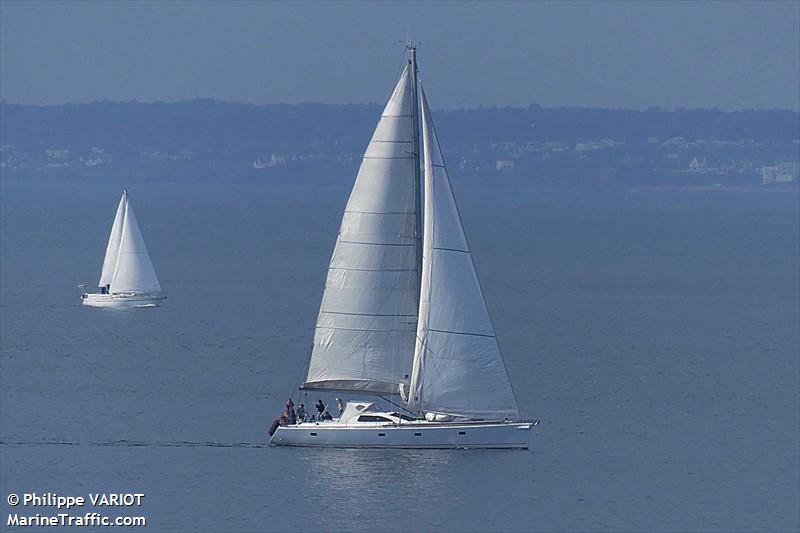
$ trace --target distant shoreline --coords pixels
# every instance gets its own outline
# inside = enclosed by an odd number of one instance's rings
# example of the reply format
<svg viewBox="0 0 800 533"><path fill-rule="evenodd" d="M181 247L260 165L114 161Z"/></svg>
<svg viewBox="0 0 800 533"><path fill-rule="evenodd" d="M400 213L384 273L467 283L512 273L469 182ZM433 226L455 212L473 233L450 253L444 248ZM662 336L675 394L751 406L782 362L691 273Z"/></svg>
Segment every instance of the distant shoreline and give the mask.
<svg viewBox="0 0 800 533"><path fill-rule="evenodd" d="M667 191L682 192L706 192L710 191L721 192L745 192L750 193L761 192L784 193L800 193L800 184L792 184L794 185L777 186L734 185L732 186L723 185L717 186L710 185L698 186L682 186L674 185L652 186L641 186L629 188L628 192L643 192L658 191L663 192Z"/></svg>

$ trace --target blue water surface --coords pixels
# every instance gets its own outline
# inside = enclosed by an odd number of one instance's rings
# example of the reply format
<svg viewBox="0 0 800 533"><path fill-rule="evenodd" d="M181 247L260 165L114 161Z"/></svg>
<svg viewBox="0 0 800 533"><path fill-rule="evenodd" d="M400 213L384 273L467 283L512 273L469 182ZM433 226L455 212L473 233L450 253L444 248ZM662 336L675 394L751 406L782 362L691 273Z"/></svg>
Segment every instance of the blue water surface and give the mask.
<svg viewBox="0 0 800 533"><path fill-rule="evenodd" d="M144 514L152 531L406 530L411 531L787 531L800 529L800 502L799 222L797 193L746 190L688 191L547 192L519 188L455 186L479 274L523 414L541 420L528 451L406 451L266 448L266 428L304 375L326 269L349 188L262 183L242 184L128 183L151 258L169 298L162 308L124 312L81 308L77 284L95 285L122 182L6 181L1 182L0 217L0 492L4 528L9 511L7 493L44 492L83 496L97 492L144 492L144 506L121 514Z"/></svg>

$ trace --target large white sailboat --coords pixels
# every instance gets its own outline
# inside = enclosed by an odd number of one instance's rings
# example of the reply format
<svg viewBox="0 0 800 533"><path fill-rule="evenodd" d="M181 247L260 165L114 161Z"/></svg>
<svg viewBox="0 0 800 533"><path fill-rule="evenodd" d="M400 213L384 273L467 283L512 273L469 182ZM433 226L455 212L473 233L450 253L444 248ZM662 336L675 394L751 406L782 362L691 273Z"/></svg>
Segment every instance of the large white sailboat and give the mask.
<svg viewBox="0 0 800 533"><path fill-rule="evenodd" d="M360 397L396 395L398 410L381 410L377 401L349 401L337 419L302 421L272 427L271 445L397 448L528 448L533 421L521 421L517 404L482 293L424 93L418 82L415 46L409 45L409 60L386 107L365 154L345 211L326 281L304 390L339 391ZM424 196L420 184L419 123L422 131Z"/></svg>
<svg viewBox="0 0 800 533"><path fill-rule="evenodd" d="M128 192L125 190L120 200L110 234L98 287L99 293L84 293L81 297L83 305L94 307L155 307L166 298L162 291L153 267L131 204Z"/></svg>

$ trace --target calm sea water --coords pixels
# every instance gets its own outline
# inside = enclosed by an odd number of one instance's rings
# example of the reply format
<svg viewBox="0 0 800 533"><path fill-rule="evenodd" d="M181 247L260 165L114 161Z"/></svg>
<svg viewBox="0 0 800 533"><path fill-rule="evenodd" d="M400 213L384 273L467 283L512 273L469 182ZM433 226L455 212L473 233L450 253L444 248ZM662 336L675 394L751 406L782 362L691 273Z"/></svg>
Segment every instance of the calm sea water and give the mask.
<svg viewBox="0 0 800 533"><path fill-rule="evenodd" d="M327 264L349 189L252 185L132 184L131 194L155 267L170 298L163 308L125 312L81 308L77 283L95 284L121 184L4 181L1 192L0 490L3 525L9 512L6 494L37 491L83 496L91 492L145 492L141 510L153 530L276 531L290 530L533 531L572 530L633 531L799 530L800 417L798 195L791 193L703 191L679 192L553 193L461 187L457 192L482 283L523 414L542 420L529 451L398 451L285 449L265 447L266 429L304 372Z"/></svg>

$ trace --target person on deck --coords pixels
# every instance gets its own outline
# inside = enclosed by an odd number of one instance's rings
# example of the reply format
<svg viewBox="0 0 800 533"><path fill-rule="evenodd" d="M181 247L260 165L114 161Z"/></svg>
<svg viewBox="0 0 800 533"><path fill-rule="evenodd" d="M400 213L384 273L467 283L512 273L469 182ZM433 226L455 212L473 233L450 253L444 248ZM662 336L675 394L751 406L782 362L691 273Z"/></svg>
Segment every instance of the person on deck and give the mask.
<svg viewBox="0 0 800 533"><path fill-rule="evenodd" d="M333 420L332 416L327 408L325 408L323 413L321 415L320 419L328 421Z"/></svg>
<svg viewBox="0 0 800 533"><path fill-rule="evenodd" d="M293 402L291 398L289 398L286 403L285 410L283 414L286 418L288 423L292 425L296 423L296 416Z"/></svg>
<svg viewBox="0 0 800 533"><path fill-rule="evenodd" d="M337 405L338 411L338 415L340 418L344 410L344 406L342 401L340 398L336 398Z"/></svg>
<svg viewBox="0 0 800 533"><path fill-rule="evenodd" d="M304 422L306 417L306 413L305 410L304 405L302 402L298 407L296 411L297 419L300 422Z"/></svg>
<svg viewBox="0 0 800 533"><path fill-rule="evenodd" d="M321 419L322 415L325 410L325 405L320 398L318 400L315 405L318 414L317 415L317 419Z"/></svg>

